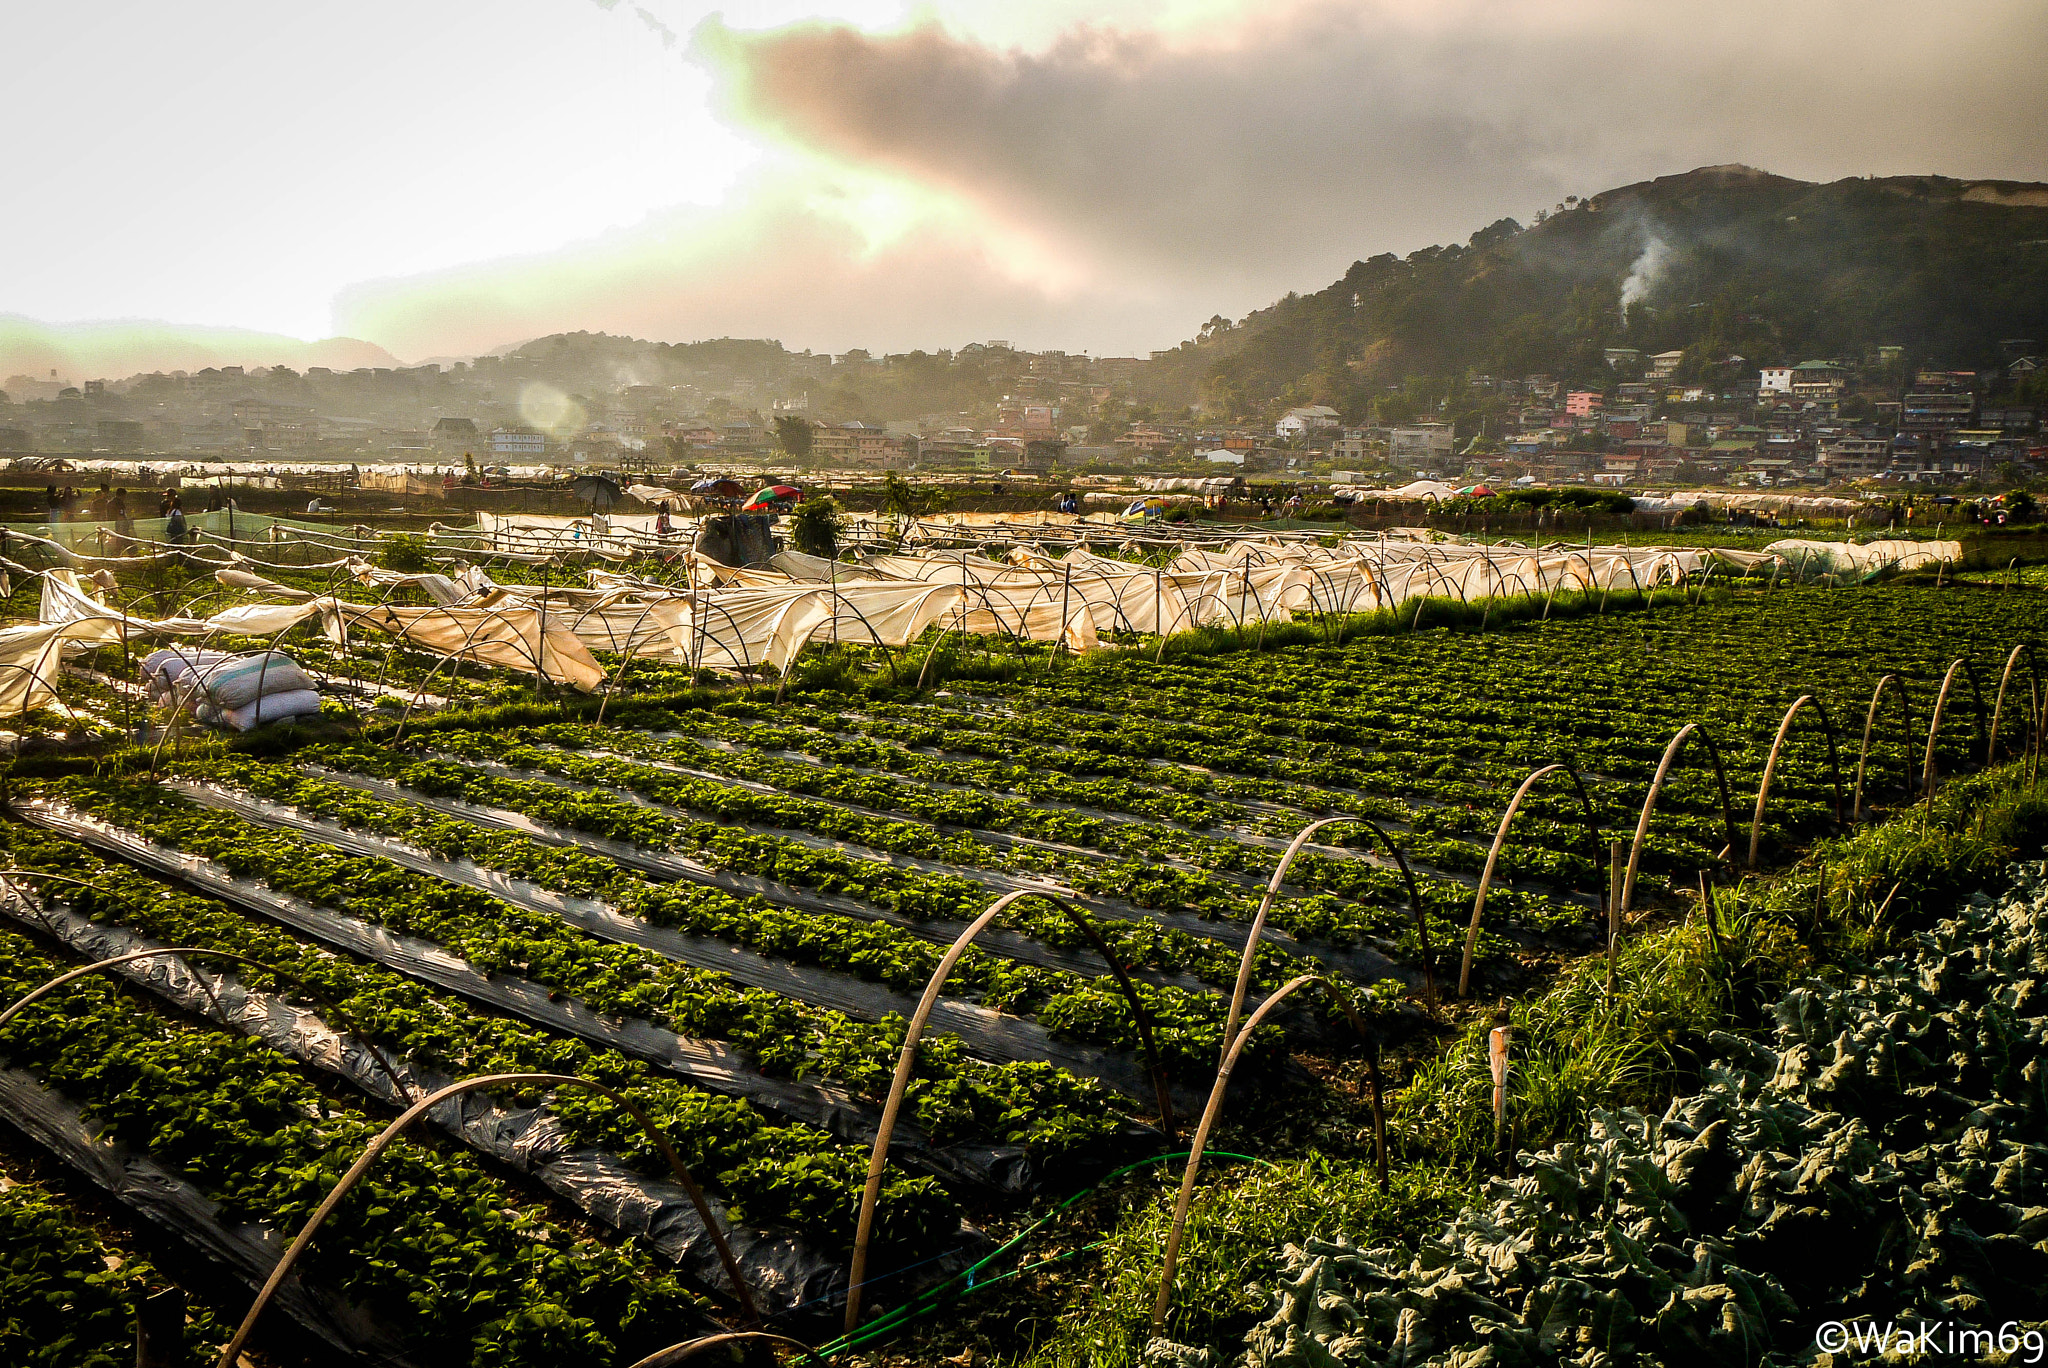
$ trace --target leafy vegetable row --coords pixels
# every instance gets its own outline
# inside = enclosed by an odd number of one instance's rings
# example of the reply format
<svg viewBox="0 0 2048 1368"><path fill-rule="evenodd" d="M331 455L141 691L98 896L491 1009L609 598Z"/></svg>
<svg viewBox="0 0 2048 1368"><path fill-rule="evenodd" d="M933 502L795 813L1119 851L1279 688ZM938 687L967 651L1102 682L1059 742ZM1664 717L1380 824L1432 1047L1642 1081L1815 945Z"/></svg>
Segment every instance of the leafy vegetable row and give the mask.
<svg viewBox="0 0 2048 1368"><path fill-rule="evenodd" d="M181 766L178 772L192 779L227 786L451 859L462 859L556 891L605 899L618 910L664 925L746 946L762 953L864 977L910 994L923 990L945 947L890 925L773 904L694 884L650 883L610 860L512 832L482 827L410 803L396 802L286 767L233 757ZM1136 1030L1112 979L1087 980L1064 971L1019 963L971 946L945 984L950 993L969 994L998 1011L1033 1014L1059 1033L1123 1049L1138 1048ZM1141 990L1154 1017L1155 1042L1165 1058L1193 1070L1211 1069L1218 1048L1223 1004L1219 995L1149 985ZM1119 923L1107 929L1123 951L1145 950L1172 934L1149 923ZM1261 980L1273 985L1298 970L1299 959L1269 946ZM1181 935L1233 975L1237 963L1212 944ZM1078 941L1071 924L1034 911L1045 931ZM1157 934L1140 942L1141 928Z"/></svg>
<svg viewBox="0 0 2048 1368"><path fill-rule="evenodd" d="M550 918L380 859L346 854L323 844L187 802L143 781L72 779L50 785L47 795L102 817L165 846L213 860L231 873L390 929L437 943L481 971L512 973L580 1000L607 1015L646 1018L690 1038L728 1041L750 1052L764 1071L789 1078L823 1074L871 1097L885 1091L903 1035L901 1022L860 1023L835 1012L807 1008L779 994L736 986L723 975L685 967L642 948L598 940ZM939 1143L982 1136L1056 1152L1109 1134L1119 1123L1102 1089L1045 1065L984 1063L967 1057L956 1039L931 1042L919 1053L927 1083L914 1109L918 1122Z"/></svg>
<svg viewBox="0 0 2048 1368"><path fill-rule="evenodd" d="M693 1173L725 1197L740 1220L789 1227L830 1248L850 1241L852 1205L864 1179L865 1155L810 1126L772 1123L749 1103L690 1087L634 1059L510 1019L486 1014L374 963L333 954L299 937L101 858L74 841L14 825L5 830L15 866L90 881L94 888L56 882L40 885L51 897L90 919L123 926L160 942L233 951L274 966L275 974L244 966L233 971L253 988L294 996L313 989L313 1010L339 1009L340 1019L330 1021L401 1057L458 1077L499 1072L567 1072L592 1077L631 1096L663 1129ZM571 1137L659 1172L667 1172L645 1134L605 1103L577 1093L558 1103ZM929 1180L904 1179L899 1172L887 1192L888 1219L909 1239L953 1228L958 1214Z"/></svg>
<svg viewBox="0 0 2048 1368"><path fill-rule="evenodd" d="M685 852L723 869L861 899L915 919L972 919L994 900L988 888L966 877L908 869L768 833L668 814L606 793L573 791L543 781L490 774L455 764L360 748L305 751L306 758L403 784L424 794L509 809L543 822L652 848ZM615 785L626 777L723 819L801 821L807 817L827 832L859 831L875 849L897 842L921 848L934 833L925 825L880 821L809 800L781 798L597 756L591 762L593 783L600 774ZM1322 894L1277 902L1270 921L1297 936L1343 945L1378 939L1410 959L1420 953L1399 874L1376 864L1331 861L1345 868L1356 892L1377 895L1378 906ZM1196 869L1126 860L1091 873L1070 867L1061 870L1079 892L1215 919L1249 922L1258 904L1257 890ZM1234 956L1191 937L1177 942L1161 937L1145 963L1186 969L1222 983L1235 976ZM1432 932L1441 945L1469 910L1471 892L1457 883L1427 880L1425 903L1440 927ZM1504 892L1500 906L1510 913L1538 910L1541 900ZM573 761L514 748L510 754L567 768ZM444 731L435 740L493 750L488 742L456 742ZM1041 911L1029 925L1037 935L1051 915Z"/></svg>
<svg viewBox="0 0 2048 1368"><path fill-rule="evenodd" d="M425 1353L472 1365L549 1363L607 1365L659 1348L665 1330L691 1313L696 1298L631 1246L609 1247L553 1222L468 1156L401 1139L335 1215L308 1263L308 1276L336 1284ZM87 1108L107 1134L178 1172L223 1206L225 1219L261 1221L283 1231L297 1228L384 1123L321 1092L286 1058L244 1037L180 1026L141 1010L105 981L88 979L26 1012L0 1031L0 1056ZM36 953L22 936L0 932L0 992L11 999L69 967Z"/></svg>
<svg viewBox="0 0 2048 1368"><path fill-rule="evenodd" d="M124 1368L135 1361L134 1321L138 1305L167 1281L146 1257L110 1243L38 1184L0 1179L0 1338L0 1361L23 1368ZM181 1368L210 1364L229 1335L205 1305L190 1305L181 1344L166 1347Z"/></svg>

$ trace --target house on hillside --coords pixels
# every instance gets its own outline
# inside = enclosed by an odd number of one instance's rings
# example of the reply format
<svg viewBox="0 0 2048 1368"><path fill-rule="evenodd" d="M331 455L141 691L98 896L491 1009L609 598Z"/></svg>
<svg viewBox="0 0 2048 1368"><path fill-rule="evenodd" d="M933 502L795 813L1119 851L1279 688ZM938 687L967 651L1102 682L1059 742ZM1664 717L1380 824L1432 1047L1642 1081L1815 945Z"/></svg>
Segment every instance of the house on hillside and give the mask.
<svg viewBox="0 0 2048 1368"><path fill-rule="evenodd" d="M490 435L492 456L502 458L538 458L546 454L547 442L546 435L529 426L520 425L495 428Z"/></svg>
<svg viewBox="0 0 2048 1368"><path fill-rule="evenodd" d="M1334 409L1324 404L1290 409L1275 423L1275 435L1283 437L1303 437L1313 432L1337 429L1340 425L1340 414Z"/></svg>
<svg viewBox="0 0 2048 1368"><path fill-rule="evenodd" d="M1387 431L1387 455L1390 463L1398 466L1418 467L1447 465L1454 451L1454 433L1450 425L1441 423L1415 423L1390 427Z"/></svg>
<svg viewBox="0 0 2048 1368"><path fill-rule="evenodd" d="M1650 379L1668 379L1675 373L1683 359L1683 350L1674 350L1655 354L1650 358L1648 374Z"/></svg>
<svg viewBox="0 0 2048 1368"><path fill-rule="evenodd" d="M472 453L481 446L481 435L474 420L466 417L444 417L437 420L430 433L430 439L435 446L444 452L451 453L457 452Z"/></svg>

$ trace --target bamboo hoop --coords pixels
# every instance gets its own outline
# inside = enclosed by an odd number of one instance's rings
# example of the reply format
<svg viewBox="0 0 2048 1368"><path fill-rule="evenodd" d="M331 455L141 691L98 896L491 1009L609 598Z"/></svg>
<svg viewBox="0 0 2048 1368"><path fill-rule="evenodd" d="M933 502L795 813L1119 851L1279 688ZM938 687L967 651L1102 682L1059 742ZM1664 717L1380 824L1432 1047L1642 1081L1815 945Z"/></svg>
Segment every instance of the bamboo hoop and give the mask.
<svg viewBox="0 0 2048 1368"><path fill-rule="evenodd" d="M1803 706L1811 704L1822 722L1829 748L1829 757L1835 804L1835 820L1838 827L1842 824L1842 788L1835 728L1824 704L1811 694L1801 694L1789 707L1780 724L1761 778L1752 824L1747 865L1752 869L1759 867L1761 828L1766 802L1780 754L1795 716Z"/></svg>
<svg viewBox="0 0 2048 1368"><path fill-rule="evenodd" d="M1986 744L1985 765L1991 765L1995 757L1995 749L2001 722L2004 699L2017 662L2022 652L2027 654L2030 673L2037 681L2039 677L2038 660L2030 642L2021 642L2013 647L2004 666L1993 711L1989 737Z"/></svg>
<svg viewBox="0 0 2048 1368"><path fill-rule="evenodd" d="M969 945L1008 906L1026 897L1041 897L1057 905L1103 955L1130 1005L1151 1070L1163 1123L1170 1143L1173 1125L1169 1090L1153 1039L1150 1018L1121 964L1080 910L1059 896L1041 890L1021 889L1003 895L967 927L945 952L908 1024L871 1153L850 1264L844 1331L849 1334L857 1329L874 1218L892 1135L915 1065L917 1048L941 989Z"/></svg>
<svg viewBox="0 0 2048 1368"><path fill-rule="evenodd" d="M1323 975L1312 973L1297 976L1275 991L1251 1015L1227 1048L1190 1146L1189 1156L1176 1200L1175 1213L1163 1255L1162 1272L1151 1320L1152 1334L1159 1335L1172 1300L1173 1277L1202 1157L1233 1071L1254 1032L1286 997L1308 983L1319 982L1331 988L1333 997L1362 1036L1369 1032L1339 987Z"/></svg>
<svg viewBox="0 0 2048 1368"><path fill-rule="evenodd" d="M1578 772L1568 764L1557 762L1539 768L1524 779L1513 796L1500 822L1475 895L1473 911L1463 950L1457 995L1460 1000L1466 997L1487 895L1509 827L1526 795L1536 783L1552 773L1562 770L1570 777L1585 809L1587 826L1597 851L1599 835L1596 815Z"/></svg>
<svg viewBox="0 0 2048 1368"><path fill-rule="evenodd" d="M487 1086L540 1084L582 1087L603 1095L628 1112L654 1142L690 1198L711 1237L745 1314L757 1324L761 1318L724 1234L703 1193L664 1134L640 1108L604 1084L580 1076L544 1073L511 1073L480 1076L454 1083L415 1103L374 1138L315 1211L276 1264L251 1307L217 1361L216 1368L233 1368L260 1316L323 1225L345 1197L410 1123L446 1099Z"/></svg>
<svg viewBox="0 0 2048 1368"><path fill-rule="evenodd" d="M1856 774L1852 804L1852 820L1861 821L1864 813L1863 804L1864 779L1874 727L1886 684L1894 685L1899 707L1902 754L1903 788L1909 795L1913 787L1911 760L1912 727L1906 685L1900 676L1889 673L1880 677L1875 685L1868 709Z"/></svg>
<svg viewBox="0 0 2048 1368"><path fill-rule="evenodd" d="M1672 766L1687 740L1696 735L1706 746L1719 785L1728 839L1726 858L1732 862L1737 840L1725 770L1710 734L1696 721L1684 725L1667 746L1646 797L1629 855L1623 885L1613 913L1616 918L1624 918L1631 905L1640 859L1657 798Z"/></svg>
<svg viewBox="0 0 2048 1368"><path fill-rule="evenodd" d="M1211 1094L1191 1143L1190 1154L1177 1199L1174 1218L1164 1253L1161 1279L1152 1318L1153 1333L1161 1331L1171 1298L1172 1280L1201 1157L1231 1074L1252 1034L1288 995L1307 984L1321 980L1319 975L1307 974L1296 977L1279 988L1256 1009L1229 1044L1212 1085Z"/></svg>
<svg viewBox="0 0 2048 1368"><path fill-rule="evenodd" d="M1957 670L1966 664L1962 657L1951 662L1946 670L1932 710L1923 761L1921 783L1925 800L1930 804L1933 796L1935 777L1935 749L1947 699Z"/></svg>
<svg viewBox="0 0 2048 1368"><path fill-rule="evenodd" d="M801 1341L778 1333L756 1330L717 1333L667 1347L636 1361L630 1368L668 1368L687 1361L710 1349L723 1346L730 1350L742 1344L759 1344L791 1347L801 1351L806 1362L823 1362L817 1350Z"/></svg>

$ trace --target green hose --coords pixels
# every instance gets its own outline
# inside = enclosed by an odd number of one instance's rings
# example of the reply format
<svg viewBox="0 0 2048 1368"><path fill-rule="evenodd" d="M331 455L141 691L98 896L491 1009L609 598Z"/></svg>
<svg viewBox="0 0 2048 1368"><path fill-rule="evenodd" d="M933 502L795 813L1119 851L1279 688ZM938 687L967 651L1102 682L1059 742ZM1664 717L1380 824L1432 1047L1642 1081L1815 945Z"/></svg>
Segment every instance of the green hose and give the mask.
<svg viewBox="0 0 2048 1368"><path fill-rule="evenodd" d="M1189 1150L1152 1156L1130 1163L1107 1174L1096 1183L1071 1195L1016 1235L966 1269L871 1322L818 1348L816 1355L825 1356L846 1352L897 1332L911 1322L934 1313L945 1304L1031 1270L1060 1262L1101 1247L1106 1242L1098 1241L1033 1264L1025 1265L980 1282L975 1275L1011 1250L1056 1216L1125 1174L1144 1167L1189 1157ZM1272 1162L1256 1156L1217 1150L1205 1150L1205 1158L1233 1159L1278 1168ZM955 1293L954 1286L964 1282L964 1287Z"/></svg>

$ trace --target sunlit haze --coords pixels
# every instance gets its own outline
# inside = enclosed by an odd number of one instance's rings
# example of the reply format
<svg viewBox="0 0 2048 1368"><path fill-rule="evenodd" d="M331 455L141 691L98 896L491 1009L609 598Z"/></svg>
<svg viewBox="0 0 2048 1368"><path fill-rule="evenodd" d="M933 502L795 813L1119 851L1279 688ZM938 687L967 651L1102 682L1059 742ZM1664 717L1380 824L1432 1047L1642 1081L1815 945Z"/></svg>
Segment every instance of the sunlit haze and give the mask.
<svg viewBox="0 0 2048 1368"><path fill-rule="evenodd" d="M1327 280L1354 259L1462 238L1480 225L1631 180L1729 161L1810 179L1913 172L2048 179L2048 24L2037 1L1919 5L1685 0L1652 9L1619 3L1264 4L680 3L676 0L365 0L343 8L221 0L179 5L80 1L4 9L7 215L0 219L0 314L57 325L128 319L370 342L405 360L472 354L554 330L590 328L652 337L767 336L815 350L935 348L989 335L1101 354L1172 345L1216 311L1233 315Z"/></svg>

